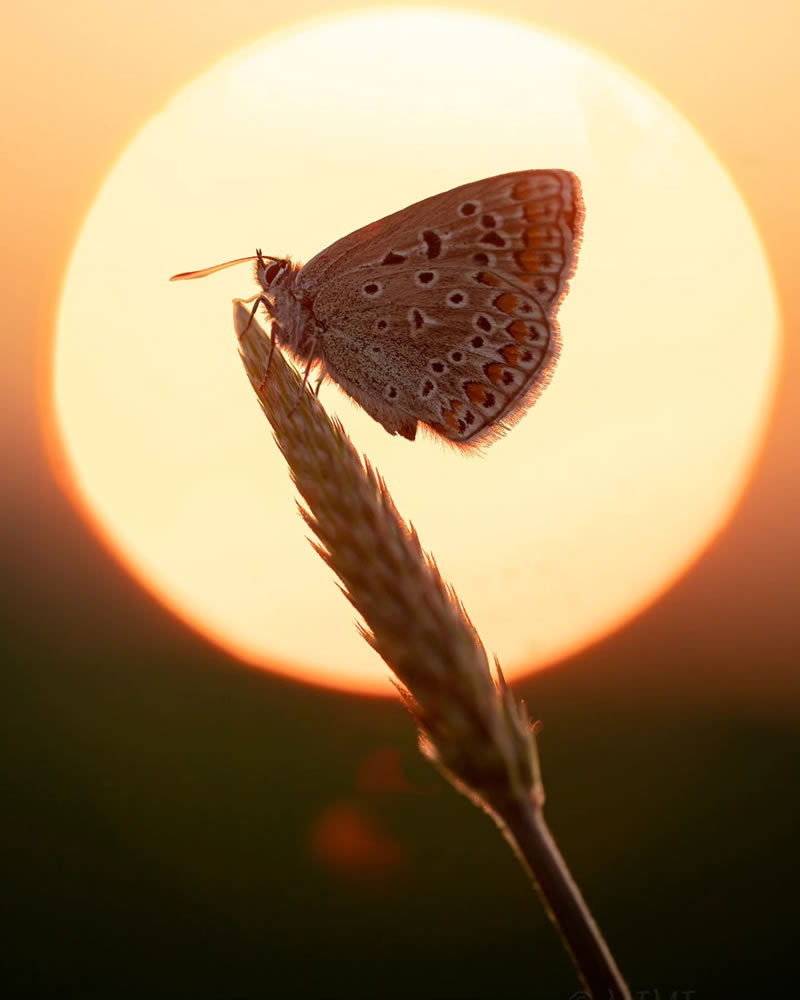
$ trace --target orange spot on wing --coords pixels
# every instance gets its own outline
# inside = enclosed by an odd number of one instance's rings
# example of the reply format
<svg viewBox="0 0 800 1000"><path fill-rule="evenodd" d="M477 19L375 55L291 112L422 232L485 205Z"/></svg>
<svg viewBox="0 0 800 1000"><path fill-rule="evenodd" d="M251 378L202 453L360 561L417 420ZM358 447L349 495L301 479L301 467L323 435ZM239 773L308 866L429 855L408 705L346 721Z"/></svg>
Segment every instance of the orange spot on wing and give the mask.
<svg viewBox="0 0 800 1000"><path fill-rule="evenodd" d="M481 271L475 276L477 281L482 284L494 287L500 287L502 283L501 279L496 275L490 272Z"/></svg>
<svg viewBox="0 0 800 1000"><path fill-rule="evenodd" d="M554 222L558 215L560 207L560 201L556 198L544 198L533 201L529 201L524 207L524 215L527 221L537 223L550 222Z"/></svg>
<svg viewBox="0 0 800 1000"><path fill-rule="evenodd" d="M521 320L515 320L506 327L507 332L519 343L527 341L529 338L530 332L527 324Z"/></svg>
<svg viewBox="0 0 800 1000"><path fill-rule="evenodd" d="M445 415L445 419L446 423L450 429L454 431L458 429L458 419L456 415L453 411L448 411Z"/></svg>
<svg viewBox="0 0 800 1000"><path fill-rule="evenodd" d="M523 201L529 198L532 193L532 185L530 180L526 178L516 182L511 192L511 198L518 201Z"/></svg>
<svg viewBox="0 0 800 1000"><path fill-rule="evenodd" d="M560 245L560 235L557 229L551 226L530 226L524 231L523 238L526 247L530 249L557 249Z"/></svg>
<svg viewBox="0 0 800 1000"><path fill-rule="evenodd" d="M499 385L503 384L503 374L506 369L504 365L498 362L497 362L486 365L484 370L489 378L495 385Z"/></svg>
<svg viewBox="0 0 800 1000"><path fill-rule="evenodd" d="M450 399L450 409L443 412L443 418L448 428L453 431L459 431L459 412L466 407L463 400L455 399Z"/></svg>
<svg viewBox="0 0 800 1000"><path fill-rule="evenodd" d="M516 344L511 344L501 348L501 353L508 363L513 366L518 362L521 352L520 348Z"/></svg>
<svg viewBox="0 0 800 1000"><path fill-rule="evenodd" d="M552 255L546 251L542 252L534 250L523 250L515 253L515 258L518 264L525 272L532 273L540 272L552 265Z"/></svg>
<svg viewBox="0 0 800 1000"><path fill-rule="evenodd" d="M510 293L503 293L495 299L494 305L501 311L507 314L514 314L517 310L519 306L519 300L517 296Z"/></svg>
<svg viewBox="0 0 800 1000"><path fill-rule="evenodd" d="M468 382L465 387L467 394L471 401L476 404L480 404L485 401L487 393L485 387L479 383L475 382Z"/></svg>

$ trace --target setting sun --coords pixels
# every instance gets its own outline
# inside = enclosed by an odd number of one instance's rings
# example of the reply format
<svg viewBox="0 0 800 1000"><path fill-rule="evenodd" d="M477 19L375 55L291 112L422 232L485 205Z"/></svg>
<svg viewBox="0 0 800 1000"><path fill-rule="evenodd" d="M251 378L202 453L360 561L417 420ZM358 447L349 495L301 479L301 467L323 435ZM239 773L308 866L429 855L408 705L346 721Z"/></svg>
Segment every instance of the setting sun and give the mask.
<svg viewBox="0 0 800 1000"><path fill-rule="evenodd" d="M97 529L133 574L192 627L248 662L333 687L388 695L387 669L356 633L351 608L306 540L287 471L241 368L231 321L231 299L257 291L247 266L182 285L168 284L169 275L263 250L303 261L350 231L428 196L487 176L532 168L562 168L580 177L587 214L579 266L559 315L564 346L552 384L518 426L484 453L467 456L422 436L413 442L391 437L327 381L319 397L383 474L402 516L412 522L510 678L554 661L620 626L668 587L723 525L745 484L763 428L776 366L778 318L768 270L752 221L730 179L697 133L644 84L589 50L515 22L442 9L358 12L264 39L195 80L142 129L115 165L87 217L65 280L52 368L55 429L81 503Z"/></svg>

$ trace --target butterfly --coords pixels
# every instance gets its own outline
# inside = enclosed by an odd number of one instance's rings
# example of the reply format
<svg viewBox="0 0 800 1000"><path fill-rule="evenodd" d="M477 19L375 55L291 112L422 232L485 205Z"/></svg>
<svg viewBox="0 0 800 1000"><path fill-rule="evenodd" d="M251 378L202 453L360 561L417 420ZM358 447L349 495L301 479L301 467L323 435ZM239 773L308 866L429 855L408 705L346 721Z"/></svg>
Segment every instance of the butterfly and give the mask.
<svg viewBox="0 0 800 1000"><path fill-rule="evenodd" d="M579 179L566 169L516 171L469 183L425 199L352 232L315 255L306 265L262 254L175 276L171 280L199 277L250 259L261 291L255 298L271 320L272 339L306 366L306 379L313 364L322 364L323 375L332 379L389 432L414 441L420 423L445 440L466 447L495 440L519 420L550 380L561 347L556 315L574 272L582 234L584 210Z"/></svg>

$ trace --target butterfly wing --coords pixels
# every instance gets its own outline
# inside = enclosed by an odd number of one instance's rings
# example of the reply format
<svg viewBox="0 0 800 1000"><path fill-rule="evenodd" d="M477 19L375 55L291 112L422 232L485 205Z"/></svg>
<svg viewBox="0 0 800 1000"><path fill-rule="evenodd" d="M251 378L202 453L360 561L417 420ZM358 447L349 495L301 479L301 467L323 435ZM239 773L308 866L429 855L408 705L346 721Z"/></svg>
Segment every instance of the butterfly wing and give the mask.
<svg viewBox="0 0 800 1000"><path fill-rule="evenodd" d="M322 329L322 355L328 373L391 432L413 438L417 420L457 444L470 445L497 434L520 417L546 386L558 355L559 339L556 314L574 270L582 230L583 206L578 179L566 170L534 170L507 174L464 185L415 204L348 235L317 255L300 272L296 288L313 303L314 314Z"/></svg>

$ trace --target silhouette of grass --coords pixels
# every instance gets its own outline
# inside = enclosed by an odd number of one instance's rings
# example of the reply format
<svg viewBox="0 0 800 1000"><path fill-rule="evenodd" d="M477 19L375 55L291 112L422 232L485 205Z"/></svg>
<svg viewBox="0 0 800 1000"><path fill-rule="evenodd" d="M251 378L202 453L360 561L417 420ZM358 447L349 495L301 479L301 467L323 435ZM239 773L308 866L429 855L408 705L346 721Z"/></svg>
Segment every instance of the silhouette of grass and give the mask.
<svg viewBox="0 0 800 1000"><path fill-rule="evenodd" d="M244 302L234 302L235 325L244 366L305 506L299 504L300 513L317 538L314 548L340 579L343 591L365 621L360 631L394 673L404 701L418 723L422 750L455 787L491 814L535 884L591 995L602 1000L625 1000L630 994L546 825L543 814L544 796L532 726L525 706L514 698L497 663L493 678L484 647L455 593L442 579L432 558L423 551L415 531L401 519L378 472L358 455L339 422L328 417L318 400L271 342Z"/></svg>

